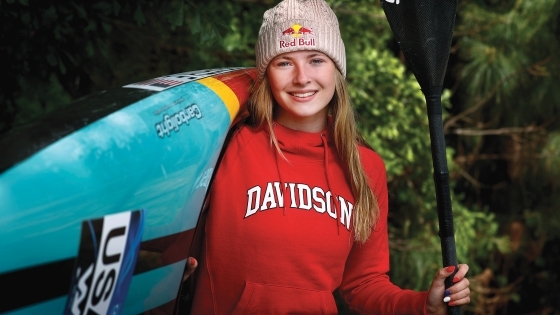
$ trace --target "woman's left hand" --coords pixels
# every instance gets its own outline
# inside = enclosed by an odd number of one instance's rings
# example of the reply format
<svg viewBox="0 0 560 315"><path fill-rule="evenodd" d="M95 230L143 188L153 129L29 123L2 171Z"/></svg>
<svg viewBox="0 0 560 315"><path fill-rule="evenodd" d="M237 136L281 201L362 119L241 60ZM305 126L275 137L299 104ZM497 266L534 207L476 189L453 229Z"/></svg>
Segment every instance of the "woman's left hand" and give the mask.
<svg viewBox="0 0 560 315"><path fill-rule="evenodd" d="M448 277L452 275L455 270L454 266L440 269L434 278L430 287L426 304L426 310L429 315L447 315L447 305L454 306L459 306L467 304L470 302L470 297L469 280L465 276L469 268L467 264L458 264L459 268L453 279L454 284L446 290L444 280ZM449 297L449 301L444 303L444 298Z"/></svg>
<svg viewBox="0 0 560 315"><path fill-rule="evenodd" d="M198 265L198 264L197 260L193 257L188 257L187 261L187 265L184 273L182 281L186 281L189 276L193 273Z"/></svg>

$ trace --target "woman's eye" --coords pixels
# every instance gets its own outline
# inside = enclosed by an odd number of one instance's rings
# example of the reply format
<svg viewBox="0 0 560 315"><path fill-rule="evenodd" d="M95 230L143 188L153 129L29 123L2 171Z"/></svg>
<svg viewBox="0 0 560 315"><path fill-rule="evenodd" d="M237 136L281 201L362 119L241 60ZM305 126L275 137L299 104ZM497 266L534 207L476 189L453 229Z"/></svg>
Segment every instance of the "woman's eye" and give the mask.
<svg viewBox="0 0 560 315"><path fill-rule="evenodd" d="M289 63L287 62L279 62L277 65L280 67L284 67L289 66Z"/></svg>
<svg viewBox="0 0 560 315"><path fill-rule="evenodd" d="M312 59L311 62L313 64L320 64L324 62L324 60L320 59Z"/></svg>

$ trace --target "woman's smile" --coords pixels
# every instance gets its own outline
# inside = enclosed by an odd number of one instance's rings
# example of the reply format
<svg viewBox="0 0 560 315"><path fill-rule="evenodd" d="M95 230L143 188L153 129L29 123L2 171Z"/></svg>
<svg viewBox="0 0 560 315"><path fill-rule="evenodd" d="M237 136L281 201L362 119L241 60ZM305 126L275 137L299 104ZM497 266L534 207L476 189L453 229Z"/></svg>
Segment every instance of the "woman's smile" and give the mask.
<svg viewBox="0 0 560 315"><path fill-rule="evenodd" d="M316 91L312 91L310 92L291 92L290 94L297 98L308 98L316 94Z"/></svg>

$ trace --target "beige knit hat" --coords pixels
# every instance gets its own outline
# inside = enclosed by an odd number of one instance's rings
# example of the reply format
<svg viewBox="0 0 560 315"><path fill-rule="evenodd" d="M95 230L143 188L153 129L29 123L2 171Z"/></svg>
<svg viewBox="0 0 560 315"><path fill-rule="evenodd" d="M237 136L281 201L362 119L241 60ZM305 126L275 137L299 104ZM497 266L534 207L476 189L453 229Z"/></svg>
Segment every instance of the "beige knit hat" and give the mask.
<svg viewBox="0 0 560 315"><path fill-rule="evenodd" d="M282 53L303 50L317 50L329 56L343 75L346 76L346 61L345 48L340 33L337 17L327 3L323 0L285 0L265 12L259 34L255 50L258 75L258 81L261 81L271 60Z"/></svg>

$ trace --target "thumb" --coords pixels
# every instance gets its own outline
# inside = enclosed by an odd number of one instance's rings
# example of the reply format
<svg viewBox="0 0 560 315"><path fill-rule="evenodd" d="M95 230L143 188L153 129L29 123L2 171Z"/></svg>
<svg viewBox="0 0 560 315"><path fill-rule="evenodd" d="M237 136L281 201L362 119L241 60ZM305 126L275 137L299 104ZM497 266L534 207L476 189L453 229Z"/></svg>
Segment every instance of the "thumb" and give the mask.
<svg viewBox="0 0 560 315"><path fill-rule="evenodd" d="M192 257L189 257L187 260L187 264L183 277L183 282L193 273L198 265L198 263L196 259Z"/></svg>
<svg viewBox="0 0 560 315"><path fill-rule="evenodd" d="M445 280L446 279L451 276L456 272L457 268L456 266L449 266L445 268L443 268L437 273L436 278L437 280L442 282L442 284Z"/></svg>
<svg viewBox="0 0 560 315"><path fill-rule="evenodd" d="M454 266L448 266L448 267L440 269L437 273L432 283L432 289L441 290L443 291L445 288L445 280L449 277L453 275L457 268Z"/></svg>
<svg viewBox="0 0 560 315"><path fill-rule="evenodd" d="M449 266L445 268L442 268L438 273L436 277L441 279L443 281L450 276L453 275L456 269L456 266Z"/></svg>

